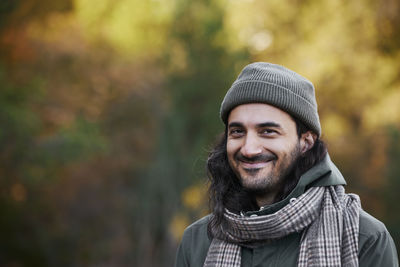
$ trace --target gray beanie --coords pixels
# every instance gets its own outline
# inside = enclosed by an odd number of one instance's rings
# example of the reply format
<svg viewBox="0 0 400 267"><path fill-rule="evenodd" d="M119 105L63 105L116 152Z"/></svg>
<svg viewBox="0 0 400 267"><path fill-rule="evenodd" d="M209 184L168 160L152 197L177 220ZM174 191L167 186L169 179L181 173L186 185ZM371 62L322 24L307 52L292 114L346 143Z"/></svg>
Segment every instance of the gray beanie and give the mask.
<svg viewBox="0 0 400 267"><path fill-rule="evenodd" d="M303 122L307 127L319 136L321 135L321 128L319 120L315 95L315 90L313 84L305 78L294 72L282 66L269 63L257 62L246 66L228 91L221 105L220 114L222 120L226 125L230 111L238 105L252 103L263 103L272 105L284 111Z"/></svg>

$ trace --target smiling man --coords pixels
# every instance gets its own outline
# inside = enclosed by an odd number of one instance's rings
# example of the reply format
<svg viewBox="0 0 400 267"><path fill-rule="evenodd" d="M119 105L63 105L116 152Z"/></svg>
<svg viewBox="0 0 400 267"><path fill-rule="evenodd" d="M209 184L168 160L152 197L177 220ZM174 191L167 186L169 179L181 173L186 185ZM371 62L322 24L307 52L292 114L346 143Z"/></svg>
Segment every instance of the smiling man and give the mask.
<svg viewBox="0 0 400 267"><path fill-rule="evenodd" d="M254 63L245 67L226 95L221 105L220 116L225 125L225 131L208 158L207 167L210 183L210 196L212 213L196 222L186 229L177 253L176 267L227 266L398 266L397 252L393 240L383 224L361 209L359 197L353 194L346 194L344 190L345 180L330 159L326 146L320 138L321 132L314 87L307 79L281 66L268 63Z"/></svg>
<svg viewBox="0 0 400 267"><path fill-rule="evenodd" d="M307 147L311 147L314 142L313 134L308 131L300 141L297 136L296 125L293 119L286 113L281 110L270 105L269 104L247 104L241 105L232 110L229 117L227 147L227 153L229 164L235 173L240 180L242 186L248 190L253 192L256 197L257 203L260 207L273 203L276 196L284 184L284 179L293 168L300 155L306 151Z"/></svg>

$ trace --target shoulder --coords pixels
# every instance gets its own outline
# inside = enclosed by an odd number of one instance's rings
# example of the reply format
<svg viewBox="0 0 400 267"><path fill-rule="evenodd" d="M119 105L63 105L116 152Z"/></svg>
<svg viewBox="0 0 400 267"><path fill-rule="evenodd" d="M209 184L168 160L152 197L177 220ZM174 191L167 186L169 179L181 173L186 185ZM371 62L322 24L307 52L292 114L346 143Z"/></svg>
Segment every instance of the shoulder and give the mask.
<svg viewBox="0 0 400 267"><path fill-rule="evenodd" d="M369 238L373 236L377 236L383 233L384 233L388 232L384 224L380 221L365 211L364 210L360 210L360 217L359 222L360 220L359 233L360 237Z"/></svg>
<svg viewBox="0 0 400 267"><path fill-rule="evenodd" d="M207 233L208 222L209 222L211 215L207 215L188 226L185 230L182 239L181 243L178 249L175 266L181 267L182 266L200 267L203 266L211 241Z"/></svg>
<svg viewBox="0 0 400 267"><path fill-rule="evenodd" d="M182 240L182 243L193 246L195 244L204 244L211 243L211 241L208 237L207 230L208 225L211 215L208 215L196 221L187 227L184 232Z"/></svg>
<svg viewBox="0 0 400 267"><path fill-rule="evenodd" d="M363 210L360 211L359 236L359 250L360 266L398 266L398 262L396 248L392 238L390 234L383 223L369 214Z"/></svg>
<svg viewBox="0 0 400 267"><path fill-rule="evenodd" d="M196 221L190 225L185 229L185 233L187 231L193 231L206 230L207 232L207 226L209 221L211 217L211 214L209 214Z"/></svg>

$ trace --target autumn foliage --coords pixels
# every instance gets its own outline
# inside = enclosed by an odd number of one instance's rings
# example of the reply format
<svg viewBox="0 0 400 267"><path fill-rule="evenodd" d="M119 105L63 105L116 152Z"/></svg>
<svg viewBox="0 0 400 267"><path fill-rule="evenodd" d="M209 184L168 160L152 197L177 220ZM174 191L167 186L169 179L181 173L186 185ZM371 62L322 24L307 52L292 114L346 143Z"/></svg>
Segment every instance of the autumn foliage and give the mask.
<svg viewBox="0 0 400 267"><path fill-rule="evenodd" d="M394 0L317 1L281 0L262 1L258 0L154 0L150 1L130 0L66 0L24 1L2 0L0 4L0 189L0 266L172 266L175 250L185 227L196 219L208 213L205 168L207 153L223 125L218 119L219 105L226 91L244 65L254 61L266 61L284 65L312 80L316 88L322 127L322 138L327 141L331 156L348 181L347 191L361 195L363 208L385 223L399 248L400 244L400 220L397 204L400 200L400 75L400 3Z"/></svg>

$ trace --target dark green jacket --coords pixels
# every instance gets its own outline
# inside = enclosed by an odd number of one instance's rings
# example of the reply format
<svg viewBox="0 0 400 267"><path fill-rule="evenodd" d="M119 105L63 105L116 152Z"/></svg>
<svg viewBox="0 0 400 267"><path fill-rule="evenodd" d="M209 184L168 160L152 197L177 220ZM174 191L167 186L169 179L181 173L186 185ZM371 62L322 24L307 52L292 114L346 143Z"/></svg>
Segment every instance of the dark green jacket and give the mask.
<svg viewBox="0 0 400 267"><path fill-rule="evenodd" d="M398 259L396 249L393 240L384 225L379 221L364 211L360 211L359 239L359 266L384 267L398 266ZM301 233L294 233L283 238L254 249L246 248L242 247L242 266L255 266L259 267L266 266L296 266L299 252ZM262 210L244 213L248 216L253 214L260 215L270 214L275 212L287 204L291 198L299 197L307 188L315 186L326 186L331 185L346 184L344 178L328 156L323 161L312 168L301 177L298 184L288 197L281 201L265 207ZM207 226L210 214L189 226L185 231L180 245L177 252L175 266L178 267L202 267L204 263L211 241L208 237L207 232Z"/></svg>

